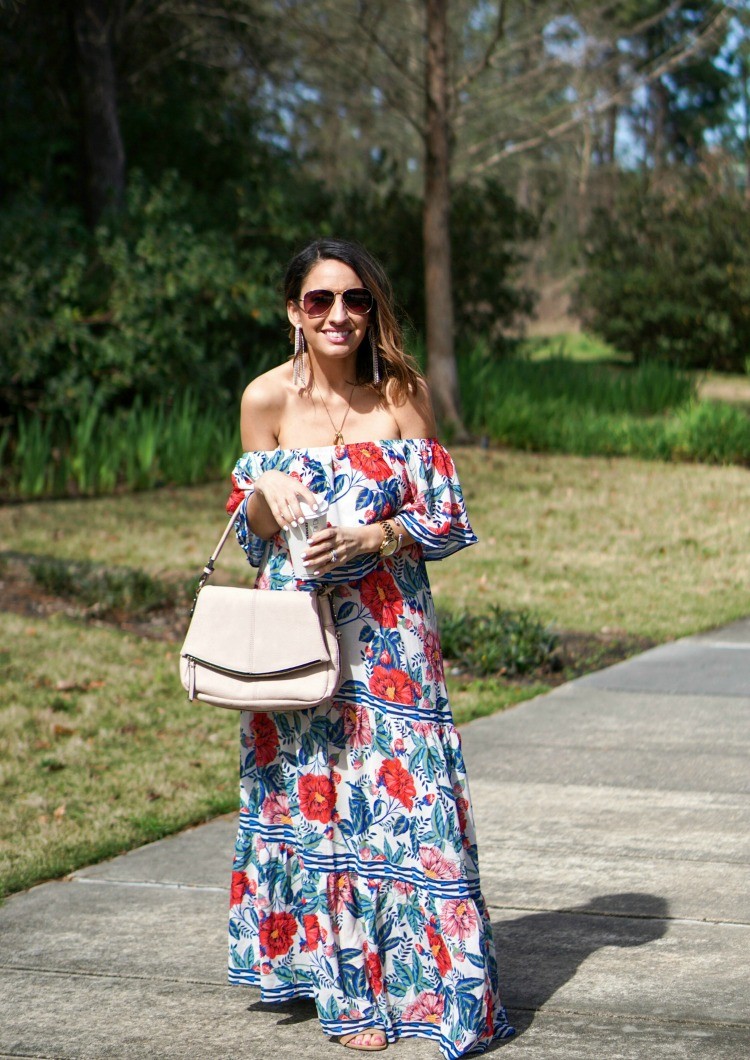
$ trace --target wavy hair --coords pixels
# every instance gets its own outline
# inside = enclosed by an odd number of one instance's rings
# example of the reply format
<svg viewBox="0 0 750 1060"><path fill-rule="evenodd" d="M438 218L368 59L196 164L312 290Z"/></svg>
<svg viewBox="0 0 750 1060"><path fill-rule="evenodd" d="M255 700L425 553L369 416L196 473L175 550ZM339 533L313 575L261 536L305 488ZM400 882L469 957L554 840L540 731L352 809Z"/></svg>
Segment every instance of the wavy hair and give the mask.
<svg viewBox="0 0 750 1060"><path fill-rule="evenodd" d="M357 349L356 368L356 383L370 386L383 394L388 383L392 381L393 397L398 402L404 400L407 395L416 391L421 373L413 357L405 352L402 332L396 317L391 284L381 264L359 244L351 241L330 238L315 240L297 253L288 264L284 280L285 301L299 302L304 282L314 266L321 261L336 260L348 265L359 277L363 284L373 294L374 304L369 314L368 328L370 343L363 341ZM374 384L372 377L372 354L370 342L377 348L380 365L380 383ZM294 328L289 333L293 340Z"/></svg>

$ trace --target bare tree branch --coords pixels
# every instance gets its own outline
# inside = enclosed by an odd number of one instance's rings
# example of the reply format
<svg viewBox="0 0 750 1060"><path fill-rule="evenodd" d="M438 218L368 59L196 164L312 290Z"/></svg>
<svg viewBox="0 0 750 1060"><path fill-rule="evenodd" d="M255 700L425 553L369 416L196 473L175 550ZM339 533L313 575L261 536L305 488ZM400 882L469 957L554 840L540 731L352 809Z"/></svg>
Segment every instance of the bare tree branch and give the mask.
<svg viewBox="0 0 750 1060"><path fill-rule="evenodd" d="M707 23L699 34L685 48L671 49L649 72L640 72L632 82L599 101L590 100L579 106L579 112L564 121L548 127L538 134L516 143L509 144L483 161L471 167L471 175L480 175L506 158L538 147L561 137L584 122L622 102L632 95L633 91L660 78L700 50L710 37L721 29L731 17L727 10L721 10ZM470 148L465 154L477 153Z"/></svg>

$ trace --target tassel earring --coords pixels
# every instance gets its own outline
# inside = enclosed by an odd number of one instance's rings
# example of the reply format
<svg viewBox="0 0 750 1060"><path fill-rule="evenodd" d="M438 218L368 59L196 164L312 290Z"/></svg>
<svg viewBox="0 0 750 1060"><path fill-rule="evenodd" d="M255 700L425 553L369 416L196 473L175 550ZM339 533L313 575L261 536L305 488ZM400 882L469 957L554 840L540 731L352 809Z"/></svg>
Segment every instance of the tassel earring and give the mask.
<svg viewBox="0 0 750 1060"><path fill-rule="evenodd" d="M305 375L305 358L306 344L303 332L301 326L295 326L295 332L293 370L293 383L295 386L304 387L306 382Z"/></svg>
<svg viewBox="0 0 750 1060"><path fill-rule="evenodd" d="M380 371L378 351L378 347L377 343L373 338L372 332L368 330L372 352L372 360L373 382L376 386L380 381Z"/></svg>

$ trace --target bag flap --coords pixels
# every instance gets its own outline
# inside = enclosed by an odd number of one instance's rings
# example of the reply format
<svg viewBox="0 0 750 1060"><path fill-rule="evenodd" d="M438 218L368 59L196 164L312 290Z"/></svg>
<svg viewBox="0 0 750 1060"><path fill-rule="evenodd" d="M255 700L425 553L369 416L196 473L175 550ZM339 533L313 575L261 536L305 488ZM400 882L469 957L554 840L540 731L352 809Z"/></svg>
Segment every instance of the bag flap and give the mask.
<svg viewBox="0 0 750 1060"><path fill-rule="evenodd" d="M219 586L205 586L198 595L195 610L181 653L216 668L240 674L257 675L270 674L299 669L330 659L318 614L318 599L314 594L298 591L275 591Z"/></svg>

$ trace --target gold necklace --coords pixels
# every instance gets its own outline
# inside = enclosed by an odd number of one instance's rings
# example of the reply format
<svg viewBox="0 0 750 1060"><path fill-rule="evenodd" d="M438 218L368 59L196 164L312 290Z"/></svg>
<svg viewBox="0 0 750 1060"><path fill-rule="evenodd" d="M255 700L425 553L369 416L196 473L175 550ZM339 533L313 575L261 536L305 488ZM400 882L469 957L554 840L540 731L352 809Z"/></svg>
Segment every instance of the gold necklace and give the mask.
<svg viewBox="0 0 750 1060"><path fill-rule="evenodd" d="M357 384L353 384L347 404L347 408L340 426L337 428L331 416L327 406L323 398L320 390L315 381L315 388L318 392L321 401L331 424L334 430L334 434L333 445L338 446L344 445L343 429L351 407L351 400Z"/></svg>

